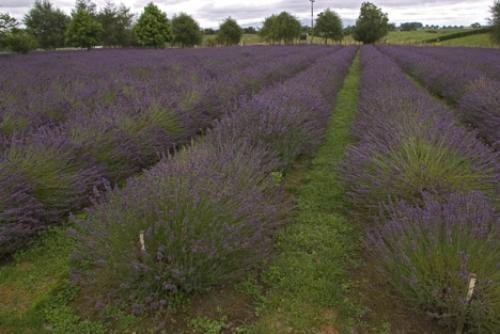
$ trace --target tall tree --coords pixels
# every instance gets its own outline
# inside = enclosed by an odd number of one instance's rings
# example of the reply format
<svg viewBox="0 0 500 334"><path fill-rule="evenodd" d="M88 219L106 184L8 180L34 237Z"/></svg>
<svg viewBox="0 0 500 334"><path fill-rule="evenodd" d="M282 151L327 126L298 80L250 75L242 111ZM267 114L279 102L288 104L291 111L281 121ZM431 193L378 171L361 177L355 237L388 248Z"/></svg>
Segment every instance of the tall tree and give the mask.
<svg viewBox="0 0 500 334"><path fill-rule="evenodd" d="M279 35L278 32L278 28L277 15L274 14L269 17L265 18L263 25L260 31L260 34L263 39L268 42L275 43L280 41Z"/></svg>
<svg viewBox="0 0 500 334"><path fill-rule="evenodd" d="M16 19L12 17L7 13L4 13L0 12L0 49L3 49L8 47L7 42L7 36L11 31L17 27L18 23Z"/></svg>
<svg viewBox="0 0 500 334"><path fill-rule="evenodd" d="M100 42L100 38L102 33L102 26L96 19L95 4L84 0L78 0L75 8L72 12L72 17L66 32L66 40L68 44L73 46L87 48L89 49L96 46Z"/></svg>
<svg viewBox="0 0 500 334"><path fill-rule="evenodd" d="M220 23L219 30L217 36L217 41L221 44L226 46L231 45L239 44L241 40L243 32L241 28L236 21L229 16L221 25Z"/></svg>
<svg viewBox="0 0 500 334"><path fill-rule="evenodd" d="M16 19L12 17L7 13L4 13L0 12L0 34L4 34L8 32L9 32L16 27L17 27L18 23Z"/></svg>
<svg viewBox="0 0 500 334"><path fill-rule="evenodd" d="M301 26L299 21L293 16L287 12L283 11L278 15L273 15L265 19L263 26L261 30L261 34L264 39L268 41L289 44L293 42L300 37L301 30Z"/></svg>
<svg viewBox="0 0 500 334"><path fill-rule="evenodd" d="M314 31L315 35L322 37L325 41L325 44L327 44L329 38L336 41L340 41L343 36L343 31L342 22L339 15L328 8L325 11L319 14L315 24Z"/></svg>
<svg viewBox="0 0 500 334"><path fill-rule="evenodd" d="M111 2L107 1L103 9L98 13L96 17L98 21L102 26L103 29L101 38L104 46L128 46L133 43L132 20L134 15L130 13L130 9L123 5L123 4L117 7Z"/></svg>
<svg viewBox="0 0 500 334"><path fill-rule="evenodd" d="M369 2L362 2L360 15L356 22L353 35L354 39L362 42L365 44L373 43L379 40L383 37L387 35L389 29L388 22L388 18L387 14L383 13L381 9Z"/></svg>
<svg viewBox="0 0 500 334"><path fill-rule="evenodd" d="M491 8L492 17L491 21L492 25L492 35L493 39L496 43L500 44L500 0L496 0Z"/></svg>
<svg viewBox="0 0 500 334"><path fill-rule="evenodd" d="M301 29L301 25L297 18L285 11L280 13L277 17L278 29L280 38L286 44L290 44L300 37Z"/></svg>
<svg viewBox="0 0 500 334"><path fill-rule="evenodd" d="M171 23L172 29L173 43L182 47L190 47L201 44L202 40L202 35L200 27L196 21L190 16L182 12L181 14L173 17Z"/></svg>
<svg viewBox="0 0 500 334"><path fill-rule="evenodd" d="M144 46L151 47L164 47L166 43L171 40L170 25L166 13L162 12L158 7L151 2L146 6L137 23L133 29L137 37L139 43Z"/></svg>
<svg viewBox="0 0 500 334"><path fill-rule="evenodd" d="M78 10L83 10L89 13L91 16L95 18L97 15L97 7L95 3L90 0L76 0L75 11Z"/></svg>
<svg viewBox="0 0 500 334"><path fill-rule="evenodd" d="M46 49L50 49L64 46L65 40L65 30L70 18L62 11L53 7L49 0L36 0L33 7L25 17L24 22L27 28L35 37L38 43L39 47Z"/></svg>

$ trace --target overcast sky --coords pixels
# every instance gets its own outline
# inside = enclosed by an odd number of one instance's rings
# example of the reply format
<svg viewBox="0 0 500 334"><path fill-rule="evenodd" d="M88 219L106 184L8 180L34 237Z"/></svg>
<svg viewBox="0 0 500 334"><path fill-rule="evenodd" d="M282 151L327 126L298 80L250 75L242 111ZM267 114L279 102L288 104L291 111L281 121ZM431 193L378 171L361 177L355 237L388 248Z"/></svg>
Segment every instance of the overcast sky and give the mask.
<svg viewBox="0 0 500 334"><path fill-rule="evenodd" d="M184 12L190 14L204 27L216 27L224 18L231 16L244 26L260 24L266 16L285 10L290 12L304 22L310 18L310 0L169 0L157 0L153 2L166 12L169 18L175 13ZM452 0L376 0L372 1L389 14L389 18L391 22L399 23L409 21L418 21L427 24L452 25L469 25L475 22L485 24L490 16L489 7L493 4L493 0L470 0L466 1ZM315 0L315 12L317 13L328 7L340 14L346 24L351 24L358 17L361 0ZM21 20L36 0L0 0L0 11L8 13ZM142 9L150 0L116 0L115 3L122 3L131 8L134 13L140 13ZM75 0L51 0L57 6L69 14L74 4ZM100 7L104 4L106 0L93 0Z"/></svg>

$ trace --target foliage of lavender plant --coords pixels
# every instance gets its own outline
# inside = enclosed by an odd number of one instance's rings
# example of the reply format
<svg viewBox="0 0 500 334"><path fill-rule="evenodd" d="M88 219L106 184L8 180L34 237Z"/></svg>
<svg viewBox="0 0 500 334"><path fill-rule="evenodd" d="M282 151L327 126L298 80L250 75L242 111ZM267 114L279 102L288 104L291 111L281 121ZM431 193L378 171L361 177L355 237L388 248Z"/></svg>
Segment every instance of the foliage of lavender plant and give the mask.
<svg viewBox="0 0 500 334"><path fill-rule="evenodd" d="M101 52L33 55L21 61L14 57L3 57L0 66L13 75L2 81L0 109L2 135L0 161L3 170L19 173L28 184L37 203L42 205L44 214L40 220L29 220L33 224L43 225L27 227L19 208L30 205L19 200L9 202L9 219L0 221L1 225L22 224L7 230L41 230L47 223L60 219L69 212L87 205L93 190L108 182L117 183L159 161L161 157L201 132L244 98L249 97L269 84L286 79L306 67L311 59L334 52L339 48L310 46L275 48L270 47L232 48L218 51L204 50L159 51L155 50L110 50ZM6 177L0 187L3 199L15 196L14 188L8 185L11 179ZM3 252L3 241L0 245L0 257L9 253L12 247ZM38 74L30 80L28 69ZM2 235L1 240L9 240L9 235ZM19 222L13 215L19 213ZM30 241L31 234L26 236L26 241ZM36 87L30 88L34 81Z"/></svg>
<svg viewBox="0 0 500 334"><path fill-rule="evenodd" d="M0 230L0 243L2 246L2 252L7 254L15 251L38 233L42 230L44 213L42 205L36 200L33 190L27 181L22 175L13 173L4 166L0 166L0 183L2 187L0 194Z"/></svg>
<svg viewBox="0 0 500 334"><path fill-rule="evenodd" d="M179 297L188 293L202 292L211 287L230 283L243 273L259 264L269 252L274 232L287 216L290 206L272 174L286 166L289 160L314 148L327 125L328 105L342 81L356 50L354 46L338 51L332 50L308 69L282 83L272 86L249 99L245 99L237 110L227 112L208 134L171 158L164 160L140 177L131 180L123 189L112 191L105 200L89 211L87 218L80 222L74 234L78 245L73 257L72 279L84 289L89 287L100 296L91 297L90 303L119 303L137 313L163 309L175 303ZM303 100L296 109L286 98L300 91ZM301 133L303 142L286 133ZM285 151L294 153L284 155L282 148L288 146ZM292 102L300 103L295 97Z"/></svg>
<svg viewBox="0 0 500 334"><path fill-rule="evenodd" d="M500 150L500 82L479 81L471 85L468 90L460 100L458 105L461 118L467 123L473 124L477 129L480 135L496 150Z"/></svg>
<svg viewBox="0 0 500 334"><path fill-rule="evenodd" d="M378 226L369 232L368 245L384 278L398 294L413 307L422 309L445 325L452 327L464 325L468 333L496 333L500 331L500 269L500 217L487 200L479 191L465 194L453 194L439 199L428 193L423 194L423 207L415 207L403 202L389 206L390 218L383 226ZM477 278L471 299L467 299L469 283L473 274Z"/></svg>
<svg viewBox="0 0 500 334"><path fill-rule="evenodd" d="M475 133L457 125L452 113L446 108L418 89L409 81L396 64L372 47L363 47L361 56L362 70L361 89L359 107L359 116L354 126L353 133L359 140L358 144L350 149L341 168L349 199L357 209L377 214L380 204L403 199L411 203L419 203L421 191L431 191L441 194L460 191L481 190L492 198L498 199L500 170L499 155L477 139Z"/></svg>
<svg viewBox="0 0 500 334"><path fill-rule="evenodd" d="M84 264L88 263L92 266L73 273L74 280L83 288L91 286L93 290L102 292L100 303L108 303L118 300L125 303L124 307L136 312L158 310L175 303L177 293L201 292L214 285L225 283L239 276L252 266L269 251L271 233L282 221L280 210L286 210L287 206L279 190L274 187L267 171L276 168L271 160L263 161L264 153L240 141L239 145L221 142L215 145L203 144L192 147L175 158L161 162L144 176L130 181L124 189L113 191L105 201L92 210L89 216L79 229L78 246L74 256L75 263ZM141 233L143 233L143 245L141 245Z"/></svg>
<svg viewBox="0 0 500 334"><path fill-rule="evenodd" d="M500 99L498 94L500 87L500 56L497 50L487 50L465 51L461 49L449 48L445 49L433 48L425 48L394 46L386 46L379 49L389 55L406 70L417 78L434 93L442 96L458 106L459 115L462 121L478 129L480 135L486 142L494 147L498 148L500 121ZM482 65L470 66L471 62ZM480 63L476 59L481 59Z"/></svg>

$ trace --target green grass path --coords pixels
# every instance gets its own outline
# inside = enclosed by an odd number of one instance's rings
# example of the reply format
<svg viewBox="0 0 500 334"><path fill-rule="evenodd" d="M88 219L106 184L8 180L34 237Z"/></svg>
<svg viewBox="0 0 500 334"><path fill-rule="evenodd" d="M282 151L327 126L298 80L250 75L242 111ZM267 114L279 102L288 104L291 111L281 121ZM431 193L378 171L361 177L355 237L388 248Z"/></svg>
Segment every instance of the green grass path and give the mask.
<svg viewBox="0 0 500 334"><path fill-rule="evenodd" d="M35 246L23 252L17 253L14 260L11 264L0 266L0 333L91 333L95 334L102 333L102 328L99 324L83 320L73 313L70 304L76 294L76 290L69 282L69 257L72 247L71 239L67 237L65 226L58 226L44 234Z"/></svg>
<svg viewBox="0 0 500 334"><path fill-rule="evenodd" d="M296 192L298 212L294 222L280 233L278 241L278 254L271 266L264 274L264 284L270 288L262 297L258 312L260 318L251 332L258 333L312 332L317 333L331 333L344 332L357 325L361 317L361 311L349 297L351 287L349 269L356 264L357 253L359 249L359 234L344 214L346 210L344 198L344 190L340 184L336 167L342 161L347 148L352 141L349 130L356 114L360 73L359 56L357 56L337 97L336 105L331 118L324 143L306 171L297 177L301 178L296 188L291 190Z"/></svg>

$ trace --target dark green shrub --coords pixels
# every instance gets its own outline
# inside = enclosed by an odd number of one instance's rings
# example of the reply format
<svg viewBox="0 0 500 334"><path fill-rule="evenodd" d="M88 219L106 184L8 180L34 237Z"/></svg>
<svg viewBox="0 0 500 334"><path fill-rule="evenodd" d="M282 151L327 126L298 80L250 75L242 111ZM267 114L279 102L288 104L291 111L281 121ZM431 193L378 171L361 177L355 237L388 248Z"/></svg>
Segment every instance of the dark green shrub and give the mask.
<svg viewBox="0 0 500 334"><path fill-rule="evenodd" d="M389 30L388 17L386 13L383 13L381 9L369 2L363 2L361 6L360 14L353 31L353 36L355 40L368 44L375 43L383 37L386 36Z"/></svg>
<svg viewBox="0 0 500 334"><path fill-rule="evenodd" d="M242 38L243 32L241 28L234 19L229 17L220 25L219 30L217 34L217 40L220 44L225 45L232 45L239 44Z"/></svg>
<svg viewBox="0 0 500 334"><path fill-rule="evenodd" d="M5 39L5 43L7 48L13 52L25 54L31 51L36 49L37 45L36 39L29 33L25 31L21 30L16 30L6 35Z"/></svg>

